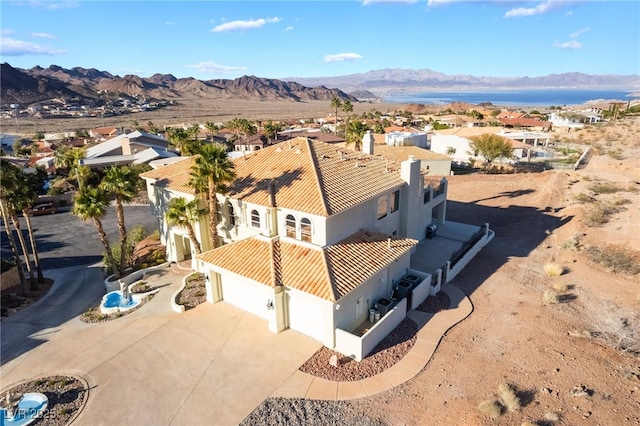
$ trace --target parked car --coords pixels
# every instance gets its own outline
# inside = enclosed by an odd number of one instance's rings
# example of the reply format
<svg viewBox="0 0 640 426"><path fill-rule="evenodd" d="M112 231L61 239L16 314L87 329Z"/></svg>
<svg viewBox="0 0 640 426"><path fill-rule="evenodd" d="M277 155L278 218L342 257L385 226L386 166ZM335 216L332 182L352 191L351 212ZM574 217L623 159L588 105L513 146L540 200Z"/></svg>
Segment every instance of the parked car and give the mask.
<svg viewBox="0 0 640 426"><path fill-rule="evenodd" d="M38 204L34 206L30 209L27 212L29 216L38 216L42 215L53 214L57 212L56 206L52 203L41 203L43 204Z"/></svg>

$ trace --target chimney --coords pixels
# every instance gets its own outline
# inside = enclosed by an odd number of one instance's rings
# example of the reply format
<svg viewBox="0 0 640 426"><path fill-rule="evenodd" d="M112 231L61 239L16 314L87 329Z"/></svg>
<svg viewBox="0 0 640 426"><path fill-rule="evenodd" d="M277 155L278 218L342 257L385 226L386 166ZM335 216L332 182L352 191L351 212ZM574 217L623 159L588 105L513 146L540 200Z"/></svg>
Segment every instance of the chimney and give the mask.
<svg viewBox="0 0 640 426"><path fill-rule="evenodd" d="M122 136L121 145L122 155L130 155L132 154L131 150L130 141L128 137L124 136L123 138Z"/></svg>
<svg viewBox="0 0 640 426"><path fill-rule="evenodd" d="M271 206L272 207L277 207L276 202L276 196L275 185L271 180L268 185L268 189Z"/></svg>
<svg viewBox="0 0 640 426"><path fill-rule="evenodd" d="M373 155L374 153L374 138L372 132L368 129L362 139L362 152L366 154Z"/></svg>

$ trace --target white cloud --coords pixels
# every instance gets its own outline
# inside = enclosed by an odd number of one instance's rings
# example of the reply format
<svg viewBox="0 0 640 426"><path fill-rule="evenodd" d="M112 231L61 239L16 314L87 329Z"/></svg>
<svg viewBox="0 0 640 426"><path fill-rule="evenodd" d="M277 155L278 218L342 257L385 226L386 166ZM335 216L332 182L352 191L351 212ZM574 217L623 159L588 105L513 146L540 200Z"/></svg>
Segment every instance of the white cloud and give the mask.
<svg viewBox="0 0 640 426"><path fill-rule="evenodd" d="M32 7L38 8L42 8L48 10L58 10L76 8L80 6L79 2L75 1L28 1L27 4Z"/></svg>
<svg viewBox="0 0 640 426"><path fill-rule="evenodd" d="M582 44L575 40L569 40L571 41L564 42L562 43L557 41L553 43L553 47L564 49L578 49L582 47Z"/></svg>
<svg viewBox="0 0 640 426"><path fill-rule="evenodd" d="M561 9L577 2L574 0L545 0L533 7L520 7L511 9L505 13L504 17L508 18L513 17L520 17L538 15L547 13L556 10Z"/></svg>
<svg viewBox="0 0 640 426"><path fill-rule="evenodd" d="M326 62L333 62L350 61L362 59L362 56L358 54L354 53L342 53L338 54L325 55L324 60Z"/></svg>
<svg viewBox="0 0 640 426"><path fill-rule="evenodd" d="M9 36L15 34L15 30L9 29L1 29L0 31L0 35L5 36Z"/></svg>
<svg viewBox="0 0 640 426"><path fill-rule="evenodd" d="M571 11L567 11L565 14L565 16L569 16L573 15L573 11L569 10Z"/></svg>
<svg viewBox="0 0 640 426"><path fill-rule="evenodd" d="M8 37L0 37L0 52L2 55L11 56L36 55L55 55L67 53L65 50L57 49L42 45L30 42L18 40Z"/></svg>
<svg viewBox="0 0 640 426"><path fill-rule="evenodd" d="M169 21L165 22L165 25L168 26L174 26L175 24L176 23L172 21Z"/></svg>
<svg viewBox="0 0 640 426"><path fill-rule="evenodd" d="M459 2L461 2L461 0L428 0L427 5L429 6L427 7L432 7L442 5Z"/></svg>
<svg viewBox="0 0 640 426"><path fill-rule="evenodd" d="M392 3L411 4L415 3L419 0L362 0L362 4L365 6L373 4L388 4Z"/></svg>
<svg viewBox="0 0 640 426"><path fill-rule="evenodd" d="M57 37L53 35L47 33L43 33L38 32L34 33L31 33L31 37L38 38L53 39L57 39Z"/></svg>
<svg viewBox="0 0 640 426"><path fill-rule="evenodd" d="M207 61L191 65L186 65L187 68L191 68L196 70L202 73L217 74L230 74L244 72L248 69L245 67L229 66L221 65L211 61Z"/></svg>
<svg viewBox="0 0 640 426"><path fill-rule="evenodd" d="M575 38L584 33L590 31L590 28L588 27L584 28L583 28L571 34L570 35L571 38Z"/></svg>
<svg viewBox="0 0 640 426"><path fill-rule="evenodd" d="M295 28L293 26L289 26L287 27L282 31L285 32L291 31Z"/></svg>
<svg viewBox="0 0 640 426"><path fill-rule="evenodd" d="M215 32L238 31L252 29L257 29L262 28L265 24L276 23L280 22L282 20L277 17L271 18L263 18L255 20L239 20L227 22L215 27L210 31Z"/></svg>

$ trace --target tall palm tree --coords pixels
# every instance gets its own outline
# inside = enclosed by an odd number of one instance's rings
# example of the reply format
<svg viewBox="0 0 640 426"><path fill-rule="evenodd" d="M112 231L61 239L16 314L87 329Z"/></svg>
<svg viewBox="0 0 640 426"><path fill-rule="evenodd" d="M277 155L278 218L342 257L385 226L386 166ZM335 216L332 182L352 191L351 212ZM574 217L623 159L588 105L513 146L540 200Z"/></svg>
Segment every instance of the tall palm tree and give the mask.
<svg viewBox="0 0 640 426"><path fill-rule="evenodd" d="M165 215L169 224L184 227L187 231L190 238L198 254L202 253L201 246L194 231L193 224L198 221L198 219L206 213L206 209L199 208L198 199L188 201L182 197L171 199L168 209Z"/></svg>
<svg viewBox="0 0 640 426"><path fill-rule="evenodd" d="M232 182L235 177L234 163L227 156L225 148L218 144L202 146L193 166L192 167L190 185L198 192L204 193L208 205L210 238L214 248L218 247L217 217L218 213L217 193L222 193L226 192L228 184Z"/></svg>
<svg viewBox="0 0 640 426"><path fill-rule="evenodd" d="M109 195L115 197L117 223L120 237L121 249L121 257L119 267L120 271L120 275L123 275L126 268L126 261L127 233L125 223L123 204L125 202L130 202L138 193L141 187L141 179L137 173L132 168L125 166L112 166L107 171L100 185L102 189Z"/></svg>
<svg viewBox="0 0 640 426"><path fill-rule="evenodd" d="M338 118L338 110L342 105L341 99L335 96L334 96L331 101L331 107L336 109L335 110L335 121L334 134L338 135L337 134L337 128L338 122L337 124Z"/></svg>
<svg viewBox="0 0 640 426"><path fill-rule="evenodd" d="M349 100L345 100L342 105L341 109L345 114L345 133L346 133L347 129L349 129L349 114L354 111L353 110L353 106L352 104ZM346 134L345 135L346 138Z"/></svg>
<svg viewBox="0 0 640 426"><path fill-rule="evenodd" d="M21 286L21 291L24 297L27 295L27 284L22 265L22 260L19 254L18 247L13 235L10 223L8 207L8 198L10 194L18 188L18 182L16 178L17 168L6 160L0 159L0 169L2 173L2 179L0 179L0 210L4 223L7 236L19 275Z"/></svg>
<svg viewBox="0 0 640 426"><path fill-rule="evenodd" d="M190 141L190 135L188 131L182 128L173 128L167 130L168 137L170 142L180 153L182 155L188 156L193 154L192 150L193 146L193 141Z"/></svg>
<svg viewBox="0 0 640 426"><path fill-rule="evenodd" d="M77 216L83 221L92 220L97 228L99 237L105 248L107 256L112 266L113 275L117 278L121 276L116 262L113 256L111 248L106 234L103 227L101 220L106 214L109 203L107 194L99 187L93 187L87 186L78 192L74 200L74 205L72 209L72 213Z"/></svg>
<svg viewBox="0 0 640 426"><path fill-rule="evenodd" d="M20 211L25 211L31 206L32 202L25 195L24 187L20 187L8 194L7 199L8 214L16 231L29 276L29 281L31 285L31 290L37 290L38 288L37 282L35 276L33 265L31 261L31 256L24 237L17 212ZM28 214L24 216L29 218ZM21 170L18 175L22 172Z"/></svg>
<svg viewBox="0 0 640 426"><path fill-rule="evenodd" d="M219 128L215 123L209 121L205 123L205 127L208 131L212 141L213 141L214 136L218 134Z"/></svg>

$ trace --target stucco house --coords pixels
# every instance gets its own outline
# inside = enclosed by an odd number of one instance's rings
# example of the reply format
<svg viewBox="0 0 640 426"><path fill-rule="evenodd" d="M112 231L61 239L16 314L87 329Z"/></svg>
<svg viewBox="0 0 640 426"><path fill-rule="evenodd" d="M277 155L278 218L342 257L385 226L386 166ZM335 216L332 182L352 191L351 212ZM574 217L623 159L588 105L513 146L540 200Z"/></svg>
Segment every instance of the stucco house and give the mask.
<svg viewBox="0 0 640 426"><path fill-rule="evenodd" d="M167 224L164 214L171 199L177 197L192 199L197 196L189 185L190 172L195 159L191 157L144 173L152 211L158 219L161 237L167 248L168 259L174 261L190 260L192 268L205 274L208 302L224 301L265 319L271 331L278 332L289 328L305 334L354 359L361 360L405 318L408 310L416 307L455 275L493 236L487 225L480 227L446 222L447 179L429 180L421 173L420 162L411 156L402 162L360 152L347 152L321 141L298 137L234 160L236 177L225 194L216 194L219 206L218 229L221 246L213 250L205 216L193 227L204 252L196 255L186 229ZM435 234L438 227L457 235L441 248ZM419 270L412 267L414 261L421 265L433 263Z"/></svg>

